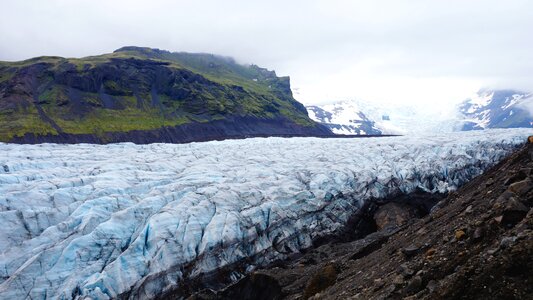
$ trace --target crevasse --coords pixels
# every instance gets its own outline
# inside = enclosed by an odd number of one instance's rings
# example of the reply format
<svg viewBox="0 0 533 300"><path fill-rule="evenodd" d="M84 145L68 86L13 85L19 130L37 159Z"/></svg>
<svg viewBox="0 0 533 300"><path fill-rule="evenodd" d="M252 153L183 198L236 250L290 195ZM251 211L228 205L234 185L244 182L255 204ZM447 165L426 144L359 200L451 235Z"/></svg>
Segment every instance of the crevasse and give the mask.
<svg viewBox="0 0 533 300"><path fill-rule="evenodd" d="M309 246L313 239L335 231L367 200L400 192L408 193L418 188L431 192L452 191L510 153L525 141L531 129L512 129L420 136L358 139L278 138L262 138L176 145L172 144L135 145L128 143L105 145L61 145L53 144L31 145L0 144L0 299L53 298L65 299L78 298L106 299L130 292L142 298L150 298L179 285L182 280L251 257L248 270Z"/></svg>

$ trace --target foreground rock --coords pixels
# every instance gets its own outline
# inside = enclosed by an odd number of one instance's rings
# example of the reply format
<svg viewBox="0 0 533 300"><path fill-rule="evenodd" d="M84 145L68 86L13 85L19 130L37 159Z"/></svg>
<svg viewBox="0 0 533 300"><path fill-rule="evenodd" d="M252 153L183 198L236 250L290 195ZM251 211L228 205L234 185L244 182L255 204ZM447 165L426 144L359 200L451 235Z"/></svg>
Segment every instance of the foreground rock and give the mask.
<svg viewBox="0 0 533 300"><path fill-rule="evenodd" d="M276 279L280 286L283 299L501 299L533 299L533 188L531 171L533 167L533 142L522 149L484 174L441 201L430 214L409 225L390 227L353 242L327 244L313 250L296 259L278 263L277 267L255 272ZM334 282L324 279L322 287L308 290L318 276L326 277L324 267L333 263L336 267ZM227 299L221 296L217 299Z"/></svg>

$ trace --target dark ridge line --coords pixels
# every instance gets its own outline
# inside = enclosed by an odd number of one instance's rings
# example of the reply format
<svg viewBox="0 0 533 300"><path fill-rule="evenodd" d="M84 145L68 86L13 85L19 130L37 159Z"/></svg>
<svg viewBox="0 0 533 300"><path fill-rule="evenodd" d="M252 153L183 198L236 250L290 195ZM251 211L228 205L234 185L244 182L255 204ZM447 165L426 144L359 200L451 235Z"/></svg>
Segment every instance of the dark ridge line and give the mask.
<svg viewBox="0 0 533 300"><path fill-rule="evenodd" d="M288 138L310 138L333 139L339 138L340 139L378 138L395 137L404 136L402 135L308 135L286 134L260 134L236 135L207 138L200 138L184 141L168 141L150 142L122 141L104 142L99 140L100 138L92 135L78 134L65 134L63 136L83 137L94 137L93 141L87 142L70 142L66 141L60 142L48 141L40 141L39 136L30 135L26 135L23 137L19 137L7 142L0 142L0 143L11 144L35 144L33 145L42 144L93 144L102 145L118 143L131 143L139 145L163 143L176 144L187 144L197 142L222 141L227 140L241 140L255 138L267 138L271 137ZM32 142L32 137L37 138ZM64 134L60 134L58 137ZM46 138L47 136L41 136Z"/></svg>

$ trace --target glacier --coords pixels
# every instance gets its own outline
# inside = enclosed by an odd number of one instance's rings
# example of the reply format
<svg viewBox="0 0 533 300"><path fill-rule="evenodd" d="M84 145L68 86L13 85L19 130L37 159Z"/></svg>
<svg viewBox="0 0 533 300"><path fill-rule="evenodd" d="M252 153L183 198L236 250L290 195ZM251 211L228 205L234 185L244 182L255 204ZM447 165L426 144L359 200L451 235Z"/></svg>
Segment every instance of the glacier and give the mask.
<svg viewBox="0 0 533 300"><path fill-rule="evenodd" d="M457 133L381 138L345 139L297 138L260 138L184 144L161 144L139 145L128 143L101 145L82 144L72 145L47 144L33 145L0 144L0 299L69 299L152 298L180 285L182 281L243 260L248 271L311 246L313 239L335 232L368 200L399 193L408 193L418 189L434 193L451 192L499 161L525 142L532 129L500 129Z"/></svg>

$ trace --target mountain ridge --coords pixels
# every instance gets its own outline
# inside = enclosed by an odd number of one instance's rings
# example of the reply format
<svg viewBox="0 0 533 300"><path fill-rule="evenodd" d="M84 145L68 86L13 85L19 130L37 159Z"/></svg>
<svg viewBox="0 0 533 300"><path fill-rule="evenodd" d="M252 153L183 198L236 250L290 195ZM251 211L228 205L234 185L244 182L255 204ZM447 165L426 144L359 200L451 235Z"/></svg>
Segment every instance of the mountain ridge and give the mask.
<svg viewBox="0 0 533 300"><path fill-rule="evenodd" d="M128 46L111 53L81 58L66 58L51 56L43 56L17 62L0 62L0 141L7 142L57 141L72 142L79 140L101 143L134 140L141 143L151 142L184 141L196 140L193 134L179 136L184 126L192 132L199 131L198 141L213 138L222 138L227 135L240 136L278 134L302 136L330 135L329 130L309 119L304 106L293 98L288 77L278 77L275 72L253 65L239 65L231 58L216 55L166 51L157 49ZM138 138L137 132L148 132L151 137L145 140ZM242 126L231 123L242 119L248 120ZM172 136L156 136L160 132L166 132ZM264 123L271 124L262 129Z"/></svg>

